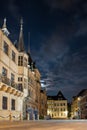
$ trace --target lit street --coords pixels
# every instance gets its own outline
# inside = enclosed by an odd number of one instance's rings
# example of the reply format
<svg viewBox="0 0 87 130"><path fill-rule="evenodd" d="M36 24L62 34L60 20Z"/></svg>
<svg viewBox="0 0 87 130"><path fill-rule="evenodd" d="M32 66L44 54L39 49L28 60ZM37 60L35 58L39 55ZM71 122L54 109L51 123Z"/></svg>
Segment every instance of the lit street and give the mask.
<svg viewBox="0 0 87 130"><path fill-rule="evenodd" d="M38 121L1 121L0 124L0 130L20 130L18 129L23 130L87 130L87 121L85 120L42 120Z"/></svg>

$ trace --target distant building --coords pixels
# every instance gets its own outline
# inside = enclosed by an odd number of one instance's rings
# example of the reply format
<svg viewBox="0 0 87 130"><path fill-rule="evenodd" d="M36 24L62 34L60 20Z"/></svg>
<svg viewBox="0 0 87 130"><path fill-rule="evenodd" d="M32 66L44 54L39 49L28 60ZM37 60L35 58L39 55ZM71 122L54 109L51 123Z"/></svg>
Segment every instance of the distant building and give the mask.
<svg viewBox="0 0 87 130"><path fill-rule="evenodd" d="M38 119L40 104L40 90L41 86L40 81L40 74L38 69L36 68L34 63L33 60L32 60L29 52L27 53L25 52L23 36L23 20L21 19L20 29L19 40L16 48L16 46L15 46L9 38L9 36L8 38L9 32L6 26L6 19L4 19L4 23L2 29L0 29L0 120L10 120L33 119Z"/></svg>
<svg viewBox="0 0 87 130"><path fill-rule="evenodd" d="M52 119L53 118L66 119L68 114L67 104L67 100L64 96L60 90L56 96L48 96L47 99L47 104L48 106L47 111L47 115L50 115Z"/></svg>

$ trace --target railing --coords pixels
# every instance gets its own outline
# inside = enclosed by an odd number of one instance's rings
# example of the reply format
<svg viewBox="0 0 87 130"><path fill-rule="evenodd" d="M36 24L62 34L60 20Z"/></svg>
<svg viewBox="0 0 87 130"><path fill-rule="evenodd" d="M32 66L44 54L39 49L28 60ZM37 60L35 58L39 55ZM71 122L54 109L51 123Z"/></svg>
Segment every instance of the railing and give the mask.
<svg viewBox="0 0 87 130"><path fill-rule="evenodd" d="M23 92L23 87L20 89L19 85L16 83L12 81L8 78L5 76L0 75L0 82L2 82L8 85L9 86L10 86L22 92Z"/></svg>
<svg viewBox="0 0 87 130"><path fill-rule="evenodd" d="M23 118L21 114L17 115L17 116L10 114L9 115L3 116L0 115L0 118L3 119L4 118L10 120L14 120L14 119L18 120L22 120L22 118Z"/></svg>

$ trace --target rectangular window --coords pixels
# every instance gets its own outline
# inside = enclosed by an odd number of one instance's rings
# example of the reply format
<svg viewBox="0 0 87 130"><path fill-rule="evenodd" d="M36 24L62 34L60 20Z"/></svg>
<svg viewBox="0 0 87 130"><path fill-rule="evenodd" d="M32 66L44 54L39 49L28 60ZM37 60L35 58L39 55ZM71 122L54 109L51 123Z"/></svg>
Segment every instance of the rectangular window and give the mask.
<svg viewBox="0 0 87 130"><path fill-rule="evenodd" d="M18 66L23 66L23 56L19 56L18 59Z"/></svg>
<svg viewBox="0 0 87 130"><path fill-rule="evenodd" d="M22 77L18 77L18 81L22 81Z"/></svg>
<svg viewBox="0 0 87 130"><path fill-rule="evenodd" d="M11 74L11 82L14 82L15 80L15 76L12 72Z"/></svg>
<svg viewBox="0 0 87 130"><path fill-rule="evenodd" d="M28 63L27 65L27 60L28 59L24 58L24 66L27 67Z"/></svg>
<svg viewBox="0 0 87 130"><path fill-rule="evenodd" d="M15 55L16 55L14 51L12 49L12 59L15 63Z"/></svg>
<svg viewBox="0 0 87 130"><path fill-rule="evenodd" d="M7 69L3 67L2 70L2 76L6 76L7 78Z"/></svg>
<svg viewBox="0 0 87 130"><path fill-rule="evenodd" d="M15 110L15 100L13 98L11 101L11 110Z"/></svg>
<svg viewBox="0 0 87 130"><path fill-rule="evenodd" d="M6 52L4 53L8 55L8 45L4 40L3 51Z"/></svg>
<svg viewBox="0 0 87 130"><path fill-rule="evenodd" d="M18 85L18 90L23 91L23 87L21 83L19 84Z"/></svg>
<svg viewBox="0 0 87 130"><path fill-rule="evenodd" d="M2 107L3 109L7 109L7 97L3 96L2 103Z"/></svg>
<svg viewBox="0 0 87 130"><path fill-rule="evenodd" d="M15 87L15 76L12 72L11 74L11 86L14 87Z"/></svg>

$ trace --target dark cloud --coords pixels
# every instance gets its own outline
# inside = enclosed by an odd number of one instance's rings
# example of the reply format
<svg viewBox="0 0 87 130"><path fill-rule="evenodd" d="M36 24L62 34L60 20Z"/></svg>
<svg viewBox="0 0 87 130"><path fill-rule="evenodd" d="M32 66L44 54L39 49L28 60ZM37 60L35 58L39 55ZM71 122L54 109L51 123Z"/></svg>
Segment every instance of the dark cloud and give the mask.
<svg viewBox="0 0 87 130"><path fill-rule="evenodd" d="M20 19L22 16L22 14L20 12L20 7L17 5L16 0L9 0L8 5L8 10L11 16L16 20Z"/></svg>
<svg viewBox="0 0 87 130"><path fill-rule="evenodd" d="M28 45L27 39L28 33L29 30L30 32L31 38L30 40L31 44L30 48L32 49L31 51L31 55L36 62L36 65L38 68L40 70L43 87L46 87L47 93L55 95L60 89L68 99L72 99L70 98L75 95L81 90L85 88L87 88L87 80L86 82L87 76L87 4L86 0L44 0L42 1L38 0L28 1L24 0L20 1L14 0L8 0L4 6L5 1L4 0L0 3L2 3L2 7L0 9L1 14L0 17L1 22L2 22L1 15L3 18L6 13L9 18L6 19L10 19L9 24L7 20L7 24L11 27L11 37L14 37L15 40L18 39L19 27L19 23L18 19L20 19L20 16L24 16L24 32L25 32L24 36L25 45ZM14 22L14 18L15 20L17 22ZM18 27L15 25L18 24Z"/></svg>
<svg viewBox="0 0 87 130"><path fill-rule="evenodd" d="M36 53L34 57L36 59L38 59L37 65L41 70L43 80L45 81L46 89L48 93L53 94L57 92L58 90L62 90L65 93L66 97L70 99L72 96L73 95L77 94L78 92L79 91L84 88L87 87L86 81L87 75L87 44L83 43L80 39L80 44L76 37L76 34L75 35L74 41L75 43L71 42L73 43L67 43L67 37L66 39L60 36L60 38L57 33L56 35L55 32L53 36L52 35L44 42L40 48L39 52L36 51ZM83 36L83 33L78 34L81 36ZM76 42L75 41L75 37L76 39ZM74 48L73 50L71 49ZM84 33L86 33L85 31ZM43 76L44 74L44 78ZM72 41L72 38L71 39Z"/></svg>
<svg viewBox="0 0 87 130"><path fill-rule="evenodd" d="M44 0L45 3L48 4L49 7L53 10L55 9L60 9L65 11L67 11L67 10L76 9L77 10L78 8L77 7L79 6L79 3L81 7L81 4L80 3L82 3L84 5L84 3L87 3L85 0ZM76 8L77 8L77 9Z"/></svg>

